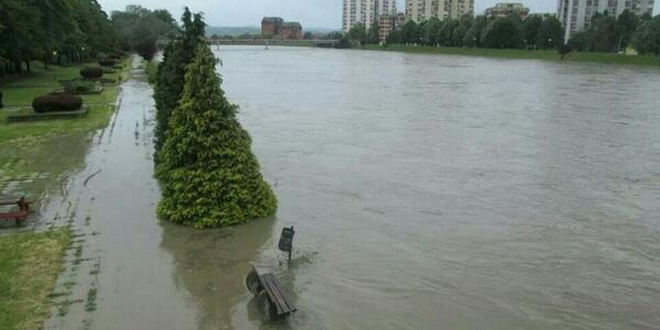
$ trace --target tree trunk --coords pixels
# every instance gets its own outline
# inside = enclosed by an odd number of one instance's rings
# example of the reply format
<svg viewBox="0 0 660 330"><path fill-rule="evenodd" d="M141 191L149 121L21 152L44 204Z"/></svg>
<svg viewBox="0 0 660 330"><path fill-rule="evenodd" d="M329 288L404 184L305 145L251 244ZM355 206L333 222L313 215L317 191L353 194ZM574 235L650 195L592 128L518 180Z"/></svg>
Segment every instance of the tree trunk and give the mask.
<svg viewBox="0 0 660 330"><path fill-rule="evenodd" d="M26 59L25 61L26 67L26 71L29 72L31 71L30 61Z"/></svg>

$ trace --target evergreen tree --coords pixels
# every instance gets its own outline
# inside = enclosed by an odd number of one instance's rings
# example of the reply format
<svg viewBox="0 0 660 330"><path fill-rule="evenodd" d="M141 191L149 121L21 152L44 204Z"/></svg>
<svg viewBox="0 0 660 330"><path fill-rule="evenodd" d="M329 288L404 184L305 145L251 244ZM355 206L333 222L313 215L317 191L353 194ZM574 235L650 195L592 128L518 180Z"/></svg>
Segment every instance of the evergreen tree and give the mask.
<svg viewBox="0 0 660 330"><path fill-rule="evenodd" d="M269 185L263 179L257 159L251 152L251 139L247 132L241 127L236 117L237 107L227 101L221 88L221 80L215 70L216 60L208 45L200 43L193 62L187 68L184 91L178 106L173 111L170 123L170 132L159 154L160 161L156 169L163 191L163 197L157 210L160 218L197 228L214 227L244 223L250 219L265 217L275 213L277 206L277 200Z"/></svg>
<svg viewBox="0 0 660 330"><path fill-rule="evenodd" d="M171 114L173 110L177 105L182 93L185 80L186 67L190 64L201 39L204 35L205 31L205 25L200 14L192 15L188 8L186 7L182 16L183 30L179 34L177 38L171 42L165 50L163 60L159 65L154 92L154 97L157 110L156 119L155 138L156 162L158 162L158 153L165 141Z"/></svg>

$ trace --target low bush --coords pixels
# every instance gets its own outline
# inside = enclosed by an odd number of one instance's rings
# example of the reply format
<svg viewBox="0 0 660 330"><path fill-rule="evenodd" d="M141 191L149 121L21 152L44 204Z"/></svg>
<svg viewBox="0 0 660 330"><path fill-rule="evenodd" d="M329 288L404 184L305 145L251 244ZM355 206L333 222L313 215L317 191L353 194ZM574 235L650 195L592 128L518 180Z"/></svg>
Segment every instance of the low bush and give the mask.
<svg viewBox="0 0 660 330"><path fill-rule="evenodd" d="M102 77L104 73L104 69L100 67L84 67L84 68L80 70L80 75L85 78L91 79L95 79L100 78Z"/></svg>
<svg viewBox="0 0 660 330"><path fill-rule="evenodd" d="M112 84L116 84L118 81L114 79L110 78L103 78L99 79L99 81L100 83L105 85ZM121 80L121 77L120 78Z"/></svg>
<svg viewBox="0 0 660 330"><path fill-rule="evenodd" d="M40 113L64 111L73 111L78 110L82 107L83 101L81 97L70 93L52 93L47 95L35 98L32 103L32 106L35 112Z"/></svg>
<svg viewBox="0 0 660 330"><path fill-rule="evenodd" d="M76 94L85 94L95 92L98 88L96 83L92 81L88 80L71 80L62 83L64 87L65 93Z"/></svg>
<svg viewBox="0 0 660 330"><path fill-rule="evenodd" d="M112 67L116 65L117 63L117 61L116 60L108 59L103 59L105 60L100 60L98 61L99 65L106 67Z"/></svg>
<svg viewBox="0 0 660 330"><path fill-rule="evenodd" d="M107 67L103 67L102 69L104 74L112 74L116 73L116 70L113 68Z"/></svg>

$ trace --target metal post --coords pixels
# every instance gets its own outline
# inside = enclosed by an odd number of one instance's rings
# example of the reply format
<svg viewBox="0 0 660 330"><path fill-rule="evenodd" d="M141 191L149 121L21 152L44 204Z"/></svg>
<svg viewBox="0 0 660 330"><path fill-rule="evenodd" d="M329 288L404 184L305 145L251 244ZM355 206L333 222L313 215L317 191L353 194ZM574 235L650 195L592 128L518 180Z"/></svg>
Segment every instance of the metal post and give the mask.
<svg viewBox="0 0 660 330"><path fill-rule="evenodd" d="M291 228L283 227L281 235L278 245L279 250L284 252L288 252L288 263L290 266L292 254L293 239L295 234L294 226L289 227Z"/></svg>

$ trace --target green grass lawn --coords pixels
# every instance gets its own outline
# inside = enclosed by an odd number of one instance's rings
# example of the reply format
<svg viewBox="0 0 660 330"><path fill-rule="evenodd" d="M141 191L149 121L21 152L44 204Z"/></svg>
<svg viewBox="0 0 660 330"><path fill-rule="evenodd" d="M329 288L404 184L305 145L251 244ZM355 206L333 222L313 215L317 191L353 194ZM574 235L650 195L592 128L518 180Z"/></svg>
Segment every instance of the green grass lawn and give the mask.
<svg viewBox="0 0 660 330"><path fill-rule="evenodd" d="M0 237L0 329L6 330L23 329L39 329L47 316L52 302L50 295L60 272L62 268L65 252L71 241L70 229L66 228L37 233L24 233Z"/></svg>
<svg viewBox="0 0 660 330"><path fill-rule="evenodd" d="M560 61L560 56L555 50L533 50L511 49L460 48L418 46L390 45L386 47L377 45L368 45L357 49L407 52L411 53L432 54L475 56L501 58L524 59L533 59L551 61ZM610 53L573 52L564 57L566 61L589 62L593 62L609 64L656 66L660 67L660 57L655 56L629 55Z"/></svg>
<svg viewBox="0 0 660 330"><path fill-rule="evenodd" d="M104 90L101 94L91 95L82 95L85 104L90 107L89 113L84 117L73 119L62 119L21 123L7 123L6 117L14 113L24 114L30 111L32 101L35 97L44 95L57 90L63 90L58 80L64 80L79 77L79 71L85 64L75 66L51 67L47 71L42 68L20 77L11 77L0 80L0 88L4 95L5 110L0 110L0 145L12 142L39 139L54 135L58 135L75 132L88 131L104 127L107 123L114 109L113 104L117 98L118 90L117 85L106 85ZM125 60L121 64L124 69L112 74L103 75L106 77L124 81L128 75L129 61ZM93 65L92 62L85 65Z"/></svg>

